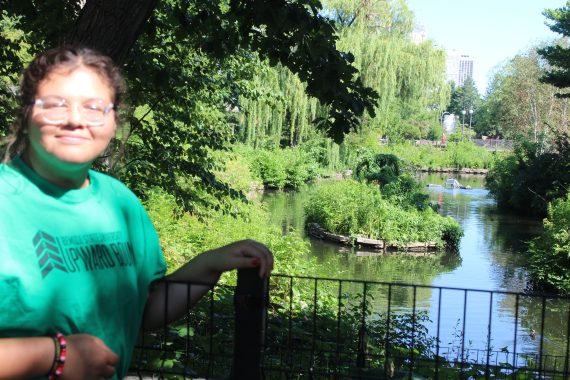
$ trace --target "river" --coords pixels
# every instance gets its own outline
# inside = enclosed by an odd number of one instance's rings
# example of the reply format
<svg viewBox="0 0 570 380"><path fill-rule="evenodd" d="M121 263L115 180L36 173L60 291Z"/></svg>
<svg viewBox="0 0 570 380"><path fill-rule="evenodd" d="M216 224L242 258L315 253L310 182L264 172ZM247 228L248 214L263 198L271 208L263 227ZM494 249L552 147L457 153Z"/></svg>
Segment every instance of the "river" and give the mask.
<svg viewBox="0 0 570 380"><path fill-rule="evenodd" d="M464 231L458 254L444 254L414 257L404 255L368 256L356 250L311 238L312 257L323 265L314 276L423 285L447 288L443 290L428 288L413 288L417 308L429 311L433 322L440 318L442 343L456 339L464 329L464 340L475 349L486 349L490 342L494 350L513 352L536 353L543 347L543 354L565 356L567 348L566 332L568 328L568 304L531 297L517 297L503 292L524 292L529 290L529 279L525 267L525 243L541 232L541 222L507 214L497 209L496 203L485 188L483 176L467 175L454 177L463 185L469 185L472 189L450 189L442 187L425 187L431 201L438 203L441 215L450 215L459 222ZM269 192L263 198L271 214L272 222L282 227L283 233L295 232L304 235L304 219L303 206L308 200L311 190L311 186L296 192ZM443 184L447 178L446 174L419 176L421 184ZM462 288L482 290L469 292L469 303L465 292L448 288ZM490 340L485 334L491 322L493 326ZM441 292L447 297L445 307L441 307ZM404 309L411 306L402 300L398 306ZM542 312L544 316L544 325L540 323ZM430 331L435 331L436 325L430 325ZM500 291L492 294L484 291ZM401 299L410 299L409 295Z"/></svg>

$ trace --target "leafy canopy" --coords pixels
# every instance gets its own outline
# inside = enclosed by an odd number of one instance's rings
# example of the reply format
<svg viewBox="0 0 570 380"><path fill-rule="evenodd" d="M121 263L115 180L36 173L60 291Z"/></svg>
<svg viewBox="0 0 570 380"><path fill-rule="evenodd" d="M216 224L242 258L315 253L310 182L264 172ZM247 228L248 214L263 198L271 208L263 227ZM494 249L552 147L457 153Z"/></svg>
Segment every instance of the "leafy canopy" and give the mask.
<svg viewBox="0 0 570 380"><path fill-rule="evenodd" d="M545 47L538 50L538 53L547 60L551 67L544 75L542 79L545 83L549 83L561 89L567 89L570 85L570 48L567 43L558 43L558 44ZM546 9L542 14L550 21L549 28L553 31L560 34L566 38L570 37L570 1L567 1L565 6L555 9ZM570 92L564 92L557 94L561 97L570 97Z"/></svg>

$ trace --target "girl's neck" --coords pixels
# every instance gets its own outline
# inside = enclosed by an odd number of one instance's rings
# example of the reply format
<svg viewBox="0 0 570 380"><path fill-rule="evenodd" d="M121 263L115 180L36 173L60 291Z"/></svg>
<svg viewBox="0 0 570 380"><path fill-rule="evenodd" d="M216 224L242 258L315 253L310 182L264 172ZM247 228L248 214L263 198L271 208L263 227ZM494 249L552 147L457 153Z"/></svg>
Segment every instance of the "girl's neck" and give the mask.
<svg viewBox="0 0 570 380"><path fill-rule="evenodd" d="M62 188L70 190L83 188L89 185L89 178L88 173L91 163L83 165L69 164L58 162L60 165L53 165L49 162L39 157L33 153L33 149L28 149L22 154L22 158L27 165L45 180Z"/></svg>

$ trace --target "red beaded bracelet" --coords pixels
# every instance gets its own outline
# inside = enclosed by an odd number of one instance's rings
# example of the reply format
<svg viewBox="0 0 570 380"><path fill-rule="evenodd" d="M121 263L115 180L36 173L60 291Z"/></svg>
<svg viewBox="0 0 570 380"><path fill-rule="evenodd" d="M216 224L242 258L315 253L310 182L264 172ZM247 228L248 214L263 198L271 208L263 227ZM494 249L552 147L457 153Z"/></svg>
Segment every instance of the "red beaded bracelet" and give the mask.
<svg viewBox="0 0 570 380"><path fill-rule="evenodd" d="M59 378L62 373L66 359L67 353L67 343L65 337L60 333L58 333L53 337L55 346L55 353L54 362L50 371L48 379L53 380Z"/></svg>

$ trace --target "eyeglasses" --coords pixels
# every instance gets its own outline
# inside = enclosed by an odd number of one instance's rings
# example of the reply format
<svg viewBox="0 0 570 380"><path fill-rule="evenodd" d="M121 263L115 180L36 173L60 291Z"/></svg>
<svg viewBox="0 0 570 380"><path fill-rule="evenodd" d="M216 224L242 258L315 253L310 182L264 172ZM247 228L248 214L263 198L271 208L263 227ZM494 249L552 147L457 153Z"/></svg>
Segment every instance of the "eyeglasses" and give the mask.
<svg viewBox="0 0 570 380"><path fill-rule="evenodd" d="M72 105L67 99L55 96L48 96L46 97L34 99L32 103L37 109L41 110L40 115L45 122L52 124L64 124L68 121ZM99 127L104 125L106 115L116 107L113 103L107 103L101 99L89 99L80 104L79 110L82 118L89 127Z"/></svg>

